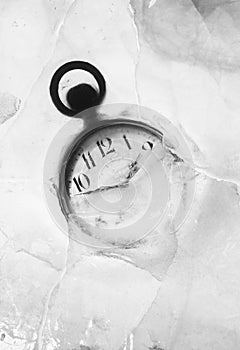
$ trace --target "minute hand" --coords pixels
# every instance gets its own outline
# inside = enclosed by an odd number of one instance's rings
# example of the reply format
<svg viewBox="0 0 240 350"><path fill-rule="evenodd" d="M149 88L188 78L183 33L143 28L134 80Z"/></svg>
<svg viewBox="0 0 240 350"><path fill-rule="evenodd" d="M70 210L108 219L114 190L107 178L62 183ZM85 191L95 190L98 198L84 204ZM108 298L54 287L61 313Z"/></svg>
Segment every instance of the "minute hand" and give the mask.
<svg viewBox="0 0 240 350"><path fill-rule="evenodd" d="M129 166L130 170L127 176L126 177L127 181L128 181L134 177L139 171L139 170L143 169L143 167L149 164L153 160L158 160L163 159L164 153L163 149L160 145L160 143L157 143L152 149L139 153L135 161L130 164ZM139 164L139 161L141 161L141 164Z"/></svg>

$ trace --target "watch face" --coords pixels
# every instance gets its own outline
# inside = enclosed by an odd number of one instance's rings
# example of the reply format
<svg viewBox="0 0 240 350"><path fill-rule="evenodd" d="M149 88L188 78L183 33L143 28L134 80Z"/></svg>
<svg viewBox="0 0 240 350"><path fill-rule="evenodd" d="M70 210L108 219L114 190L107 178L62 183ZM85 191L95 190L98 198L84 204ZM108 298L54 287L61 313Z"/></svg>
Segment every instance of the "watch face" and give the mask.
<svg viewBox="0 0 240 350"><path fill-rule="evenodd" d="M49 148L45 164L45 191L49 209L56 222L65 233L78 243L99 249L128 248L135 246L140 246L149 251L146 247L146 239L152 247L156 244L149 237L158 237L157 241L163 251L168 244L161 241L160 236L165 237L166 228L168 233L166 237L167 241L175 236L170 234L175 232L184 221L191 206L194 193L194 169L191 163L191 156L181 134L163 117L155 111L135 105L123 104L102 105L100 109L88 109L80 114L80 118L72 120L63 127L56 136Z"/></svg>
<svg viewBox="0 0 240 350"><path fill-rule="evenodd" d="M130 244L140 239L147 233L156 226L164 211L169 196L167 174L162 162L165 153L162 143L162 133L144 124L127 120L125 121L117 121L95 128L78 139L75 143L65 162L66 166L62 169L61 180L61 196L64 200L66 212L87 225L90 235L106 243L119 244Z"/></svg>
<svg viewBox="0 0 240 350"><path fill-rule="evenodd" d="M124 104L103 105L100 110L90 109L82 113L79 118L67 123L60 131L51 144L45 165L45 173L46 185L51 178L51 186L44 186L49 208L55 220L68 236L71 230L71 238L81 244L109 249L142 244L144 239L151 234L157 235L167 227L169 232L174 232L183 222L190 208L194 192L194 181L188 181L193 175L193 169L191 165L191 157L180 133L163 117L154 111L140 106Z"/></svg>
<svg viewBox="0 0 240 350"><path fill-rule="evenodd" d="M137 162L140 155L142 156L154 147L156 143L161 143L161 134L153 131L153 129L145 127L136 123L133 124L126 122L111 124L101 128L97 128L77 143L67 163L66 176L66 182L67 192L70 198L78 200L81 197L78 195L86 195L102 186L112 186L123 183L128 178L137 166L133 162Z"/></svg>

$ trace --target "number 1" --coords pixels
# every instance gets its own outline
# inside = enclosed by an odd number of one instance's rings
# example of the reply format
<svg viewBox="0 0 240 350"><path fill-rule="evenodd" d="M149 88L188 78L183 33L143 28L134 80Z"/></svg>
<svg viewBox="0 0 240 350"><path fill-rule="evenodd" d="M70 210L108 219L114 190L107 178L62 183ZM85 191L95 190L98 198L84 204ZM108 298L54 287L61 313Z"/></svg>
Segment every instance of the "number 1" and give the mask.
<svg viewBox="0 0 240 350"><path fill-rule="evenodd" d="M123 138L126 143L126 145L127 145L130 150L131 148L131 146L126 136L127 135L123 135Z"/></svg>

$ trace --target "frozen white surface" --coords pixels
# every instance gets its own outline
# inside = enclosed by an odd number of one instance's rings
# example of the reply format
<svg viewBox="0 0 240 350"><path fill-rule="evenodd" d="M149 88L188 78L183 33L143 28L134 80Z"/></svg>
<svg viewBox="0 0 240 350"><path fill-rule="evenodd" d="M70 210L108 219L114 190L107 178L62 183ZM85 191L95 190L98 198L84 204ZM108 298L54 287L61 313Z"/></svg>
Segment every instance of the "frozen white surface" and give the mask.
<svg viewBox="0 0 240 350"><path fill-rule="evenodd" d="M237 350L240 346L240 307L239 302L240 286L239 223L240 125L240 58L240 5L239 1L141 0L95 0L55 1L39 0L33 1L1 1L0 68L0 292L0 350L19 350L85 350ZM198 175L194 202L188 217L174 237L174 250L159 276L157 259L137 267L129 263L134 249L122 254L98 254L69 240L52 221L44 198L42 181L44 162L49 145L58 131L69 119L58 112L52 104L48 91L51 78L56 69L67 61L76 59L89 61L97 66L106 78L107 92L104 103L138 103L154 109L168 118L185 136L194 158Z"/></svg>

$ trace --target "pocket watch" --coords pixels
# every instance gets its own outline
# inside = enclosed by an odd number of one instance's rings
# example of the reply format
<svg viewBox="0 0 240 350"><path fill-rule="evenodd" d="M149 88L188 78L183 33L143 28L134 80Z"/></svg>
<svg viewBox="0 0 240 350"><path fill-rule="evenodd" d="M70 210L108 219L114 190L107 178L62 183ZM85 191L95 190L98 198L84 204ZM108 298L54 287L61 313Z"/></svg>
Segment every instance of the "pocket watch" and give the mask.
<svg viewBox="0 0 240 350"><path fill-rule="evenodd" d="M72 117L57 134L49 148L45 163L44 174L44 186L48 207L55 221L65 233L69 234L69 228L74 227L73 240L85 245L106 250L128 248L140 246L149 242L151 236L155 238L168 228L168 233L175 232L185 219L190 209L194 193L194 178L191 163L191 154L183 137L177 129L165 118L159 113L146 107L132 104L121 103L115 104L101 104L105 94L106 85L103 77L97 68L86 62L75 61L66 64L59 68L53 77L50 86L50 93L53 101L58 110L64 114ZM71 109L63 104L59 98L58 87L60 81L64 74L72 69L83 69L92 74L98 83L98 92L88 88L90 95L90 102L85 100L83 104L87 109L82 108L78 103L78 109ZM78 89L78 93L87 90L83 83Z"/></svg>

